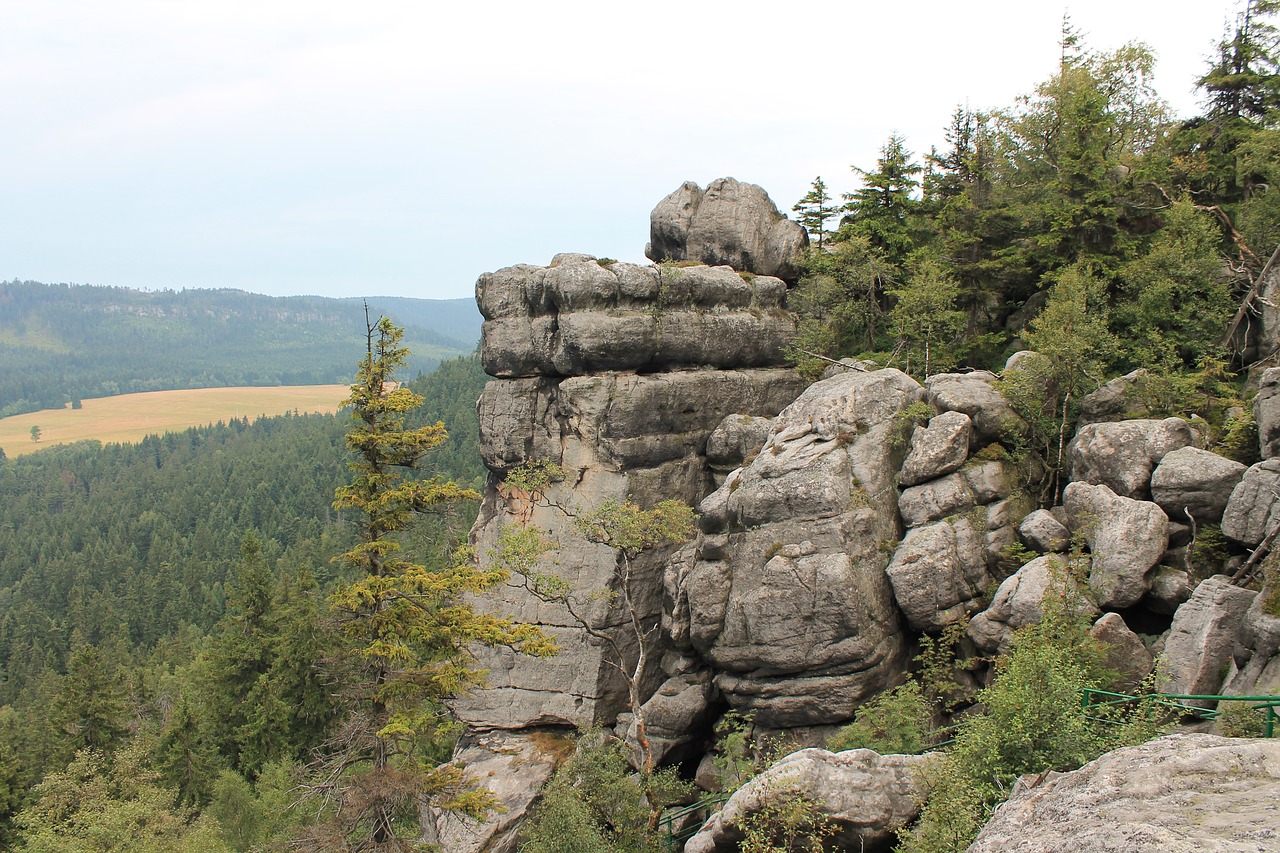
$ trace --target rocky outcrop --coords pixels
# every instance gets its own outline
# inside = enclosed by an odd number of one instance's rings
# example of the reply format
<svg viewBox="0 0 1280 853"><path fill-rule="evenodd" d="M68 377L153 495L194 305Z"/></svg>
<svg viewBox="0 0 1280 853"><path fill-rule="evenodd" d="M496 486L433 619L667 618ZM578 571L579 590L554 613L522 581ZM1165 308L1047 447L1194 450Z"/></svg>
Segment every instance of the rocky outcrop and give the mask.
<svg viewBox="0 0 1280 853"><path fill-rule="evenodd" d="M1119 496L1143 499L1150 497L1149 487L1153 470L1166 454L1181 447L1198 446L1200 437L1187 421L1177 418L1168 418L1161 420L1131 420L1112 423L1096 423L1080 427L1069 448L1071 463L1070 479L1074 482L1106 485Z"/></svg>
<svg viewBox="0 0 1280 853"><path fill-rule="evenodd" d="M561 255L548 267L518 266L480 277L476 296L486 317L481 358L492 379L479 400L481 457L492 473L472 536L481 565L488 565L505 524L535 524L556 546L552 569L567 582L591 628L606 633L625 657L636 655L634 634L610 590L616 589L614 550L583 540L563 511L624 499L648 507L668 498L695 504L714 488L713 471L705 456L710 435L732 413L771 418L798 396L805 381L781 364L793 321L782 309L785 284L759 276L749 282L728 268L689 267L672 279L665 271L622 264L603 266L588 255ZM555 658L535 660L501 649L479 651L481 666L488 671L487 688L454 701L461 719L480 729L612 724L627 705L626 688L607 644L589 637L562 604L542 602L514 583L477 604L543 628L562 646ZM660 615L665 550L644 553L634 566L637 611L644 625L655 625ZM551 461L565 470L567 479L550 487L539 503L502 485L511 468L533 461ZM657 689L664 676L655 663L644 686L646 695Z"/></svg>
<svg viewBox="0 0 1280 853"><path fill-rule="evenodd" d="M644 253L654 262L690 260L710 265L728 265L736 270L793 281L799 276L801 260L809 238L803 227L783 216L760 186L722 177L710 183L705 191L693 182L686 182L660 202L651 213L650 240Z"/></svg>
<svg viewBox="0 0 1280 853"><path fill-rule="evenodd" d="M1229 669L1224 693L1235 695L1280 695L1280 593L1273 580L1258 593L1246 614L1239 635L1240 643L1235 652Z"/></svg>
<svg viewBox="0 0 1280 853"><path fill-rule="evenodd" d="M968 518L959 518L953 522L943 521L912 530L896 550L887 570L895 598L911 629L917 631L937 631L978 610L990 581L981 537Z"/></svg>
<svg viewBox="0 0 1280 853"><path fill-rule="evenodd" d="M1157 680L1157 690L1167 693L1205 695L1218 693L1224 682L1228 663L1236 646L1240 626L1257 593L1233 585L1227 577L1219 575L1210 578L1199 584L1191 598L1176 613L1164 647L1164 662Z"/></svg>
<svg viewBox="0 0 1280 853"><path fill-rule="evenodd" d="M1082 426L1092 423L1145 417L1148 413L1137 392L1149 373L1144 369L1139 369L1123 376L1114 378L1080 400L1078 424Z"/></svg>
<svg viewBox="0 0 1280 853"><path fill-rule="evenodd" d="M1203 734L1178 734L1108 753L1082 768L1024 790L1000 806L967 853L1059 853L1063 851L1121 851L1132 853L1262 853L1280 848L1276 802L1280 801L1280 740L1227 739Z"/></svg>
<svg viewBox="0 0 1280 853"><path fill-rule="evenodd" d="M733 707L754 712L758 724L773 727L812 725L847 720L858 703L885 688L905 661L905 647L885 568L889 559L880 544L897 539L899 529L892 499L896 461L883 453L897 414L923 395L919 384L898 370L845 373L814 384L776 418L770 435L761 452L700 504L702 536L667 567L668 630L673 640L717 669L715 684Z"/></svg>
<svg viewBox="0 0 1280 853"><path fill-rule="evenodd" d="M1028 514L1018 526L1018 535L1027 546L1042 553L1061 552L1066 550L1069 544L1070 532L1050 511L1041 509Z"/></svg>
<svg viewBox="0 0 1280 853"><path fill-rule="evenodd" d="M972 437L972 422L969 416L961 412L948 411L931 418L927 427L916 427L911 438L911 450L900 469L898 480L900 487L910 487L953 472L960 468L968 458Z"/></svg>
<svg viewBox="0 0 1280 853"><path fill-rule="evenodd" d="M872 852L887 851L896 839L896 831L916 818L923 789L922 771L941 755L880 755L864 748L834 754L822 749L805 749L787 756L734 793L724 807L685 845L685 853L734 853L744 837L744 823L767 806L803 797L812 803L816 812L827 817L837 829L831 842L838 849Z"/></svg>
<svg viewBox="0 0 1280 853"><path fill-rule="evenodd" d="M1013 490L1012 472L1005 462L998 460L977 463L948 476L903 490L898 499L899 510L904 524L910 527L917 527L948 516L966 512L977 506L992 503L1008 496Z"/></svg>
<svg viewBox="0 0 1280 853"><path fill-rule="evenodd" d="M1112 612L1104 615L1094 623L1089 632L1091 636L1101 644L1105 650L1104 666L1117 676L1111 688L1123 692L1135 692L1154 669L1154 660L1140 638L1130 629L1120 614Z"/></svg>
<svg viewBox="0 0 1280 853"><path fill-rule="evenodd" d="M601 264L591 255L559 254L548 267L518 265L481 276L476 286L477 302L483 315L481 358L485 371L494 377L576 376L608 371L652 371L702 367L733 368L773 366L783 363L783 350L795 332L795 318L785 311L786 285L782 280L764 275L744 277L728 267L645 267L622 263Z"/></svg>

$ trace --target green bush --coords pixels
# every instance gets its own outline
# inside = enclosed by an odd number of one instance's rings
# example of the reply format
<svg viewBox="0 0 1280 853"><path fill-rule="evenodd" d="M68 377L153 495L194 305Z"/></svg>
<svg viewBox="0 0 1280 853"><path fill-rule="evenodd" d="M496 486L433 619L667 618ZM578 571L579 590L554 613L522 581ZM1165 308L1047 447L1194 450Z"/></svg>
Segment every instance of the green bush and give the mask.
<svg viewBox="0 0 1280 853"><path fill-rule="evenodd" d="M828 742L828 749L834 752L860 748L872 749L881 754L916 754L924 751L928 745L932 718L931 709L916 681L910 679L901 685L876 697L858 709L853 722L841 728Z"/></svg>

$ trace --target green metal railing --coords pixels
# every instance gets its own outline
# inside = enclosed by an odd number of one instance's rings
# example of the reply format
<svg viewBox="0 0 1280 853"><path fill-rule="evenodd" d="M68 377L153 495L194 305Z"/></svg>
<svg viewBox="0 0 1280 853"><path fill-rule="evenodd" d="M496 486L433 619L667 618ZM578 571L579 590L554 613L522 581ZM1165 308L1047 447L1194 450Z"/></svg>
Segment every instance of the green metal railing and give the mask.
<svg viewBox="0 0 1280 853"><path fill-rule="evenodd" d="M674 853L688 840L698 832L717 806L721 805L729 799L730 794L721 792L709 795L688 806L665 812L658 825L666 830L668 850Z"/></svg>
<svg viewBox="0 0 1280 853"><path fill-rule="evenodd" d="M1183 716L1194 716L1207 720L1214 720L1222 715L1221 707L1203 707L1192 702L1210 702L1217 706L1224 702L1248 702L1250 710L1263 711L1264 737L1271 738L1276 736L1277 722L1280 718L1280 696L1274 695L1248 696L1156 693L1141 695L1133 695L1089 688L1082 690L1082 706L1087 709L1093 707L1116 707L1132 703L1147 702L1167 708ZM1091 721L1109 723L1116 721L1103 717L1089 717Z"/></svg>

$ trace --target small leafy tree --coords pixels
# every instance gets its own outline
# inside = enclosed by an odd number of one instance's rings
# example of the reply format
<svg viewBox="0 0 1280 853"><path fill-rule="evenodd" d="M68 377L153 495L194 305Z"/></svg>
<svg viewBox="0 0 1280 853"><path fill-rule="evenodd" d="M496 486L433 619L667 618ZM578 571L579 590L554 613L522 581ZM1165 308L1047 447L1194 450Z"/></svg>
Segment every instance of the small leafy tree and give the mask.
<svg viewBox="0 0 1280 853"><path fill-rule="evenodd" d="M33 425L30 429L30 434L32 442L36 442L40 441L42 434L41 428L37 425Z"/></svg>
<svg viewBox="0 0 1280 853"><path fill-rule="evenodd" d="M908 372L924 378L936 371L954 366L961 349L958 342L965 325L965 314L956 308L960 293L959 286L939 261L924 256L913 263L911 273L903 284L887 291L896 301L888 316L900 349L905 351Z"/></svg>

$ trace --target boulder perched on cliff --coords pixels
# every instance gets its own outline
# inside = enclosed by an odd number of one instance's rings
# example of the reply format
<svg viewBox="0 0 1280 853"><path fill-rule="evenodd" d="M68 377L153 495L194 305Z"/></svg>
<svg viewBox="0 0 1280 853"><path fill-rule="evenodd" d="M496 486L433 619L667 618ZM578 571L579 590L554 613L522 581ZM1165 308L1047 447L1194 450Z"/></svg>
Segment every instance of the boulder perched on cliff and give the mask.
<svg viewBox="0 0 1280 853"><path fill-rule="evenodd" d="M950 473L960 468L968 458L972 436L972 422L967 414L949 410L930 419L927 427L916 427L911 438L911 450L904 462L898 476L899 485L905 487L913 486Z"/></svg>
<svg viewBox="0 0 1280 853"><path fill-rule="evenodd" d="M973 439L976 444L983 444L1003 439L1024 429L1025 425L996 388L997 376L987 371L975 371L970 373L938 374L926 378L927 401L940 411L962 412L970 417L973 428Z"/></svg>
<svg viewBox="0 0 1280 853"><path fill-rule="evenodd" d="M777 417L763 450L700 504L702 534L683 558L667 565L667 623L670 634L720 671L715 682L733 708L755 711L757 724L773 727L816 725L848 720L856 704L885 688L904 661L906 651L885 568L889 559L883 546L900 535L893 503L896 460L886 451L897 414L924 395L920 385L901 371L888 369L871 372L848 372L814 384Z"/></svg>
<svg viewBox="0 0 1280 853"><path fill-rule="evenodd" d="M1260 740L1222 738L1204 734L1178 734L1110 752L1083 767L1024 790L999 807L967 853L1060 853L1064 851L1124 851L1128 853L1260 853L1280 849L1280 739Z"/></svg>
<svg viewBox="0 0 1280 853"><path fill-rule="evenodd" d="M795 318L785 311L786 284L771 276L743 276L727 266L645 267L623 263L603 265L589 255L558 255L547 268L524 264L481 275L476 286L477 303L485 319L482 329L481 360L486 372L495 377L568 376L623 370L649 371L702 367L733 368L779 366L785 362L784 350L796 332Z"/></svg>
<svg viewBox="0 0 1280 853"><path fill-rule="evenodd" d="M650 241L645 250L646 256L655 262L691 260L710 265L728 265L736 270L793 281L799 277L801 260L809 241L805 228L781 214L762 187L730 178L721 178L710 183L705 191L694 182L686 182L660 202L651 213Z"/></svg>
<svg viewBox="0 0 1280 853"><path fill-rule="evenodd" d="M1179 448L1199 445L1200 437L1188 422L1179 418L1167 418L1162 420L1145 419L1089 424L1080 428L1069 447L1071 464L1070 479L1077 482L1106 485L1116 494L1124 497L1145 499L1150 496L1149 486L1154 467L1170 452Z"/></svg>
<svg viewBox="0 0 1280 853"><path fill-rule="evenodd" d="M1148 411L1141 401L1137 392L1140 386L1146 379L1148 372L1144 369L1138 369L1128 374L1114 378L1080 400L1079 409L1078 426L1082 426L1096 422L1113 421L1145 417Z"/></svg>
<svg viewBox="0 0 1280 853"><path fill-rule="evenodd" d="M686 853L734 853L743 839L745 821L769 805L804 797L812 803L816 812L829 818L838 831L831 841L840 849L872 852L887 851L896 839L895 832L917 817L923 792L922 771L941 755L880 755L868 748L835 753L820 749L805 749L789 755L744 785L684 848Z"/></svg>
<svg viewBox="0 0 1280 853"><path fill-rule="evenodd" d="M1190 599L1180 607L1174 617L1164 648L1164 663L1159 672L1157 688L1160 692L1205 695L1218 693L1224 682L1226 668L1239 639L1241 625L1257 593L1233 585L1226 576L1217 575L1200 583Z"/></svg>
<svg viewBox="0 0 1280 853"><path fill-rule="evenodd" d="M1148 575L1168 548L1168 518L1156 503L1119 496L1107 486L1073 482L1064 491L1064 504L1073 530L1083 532L1090 549L1091 562L1089 585L1100 606L1123 608L1136 604L1149 589Z"/></svg>

